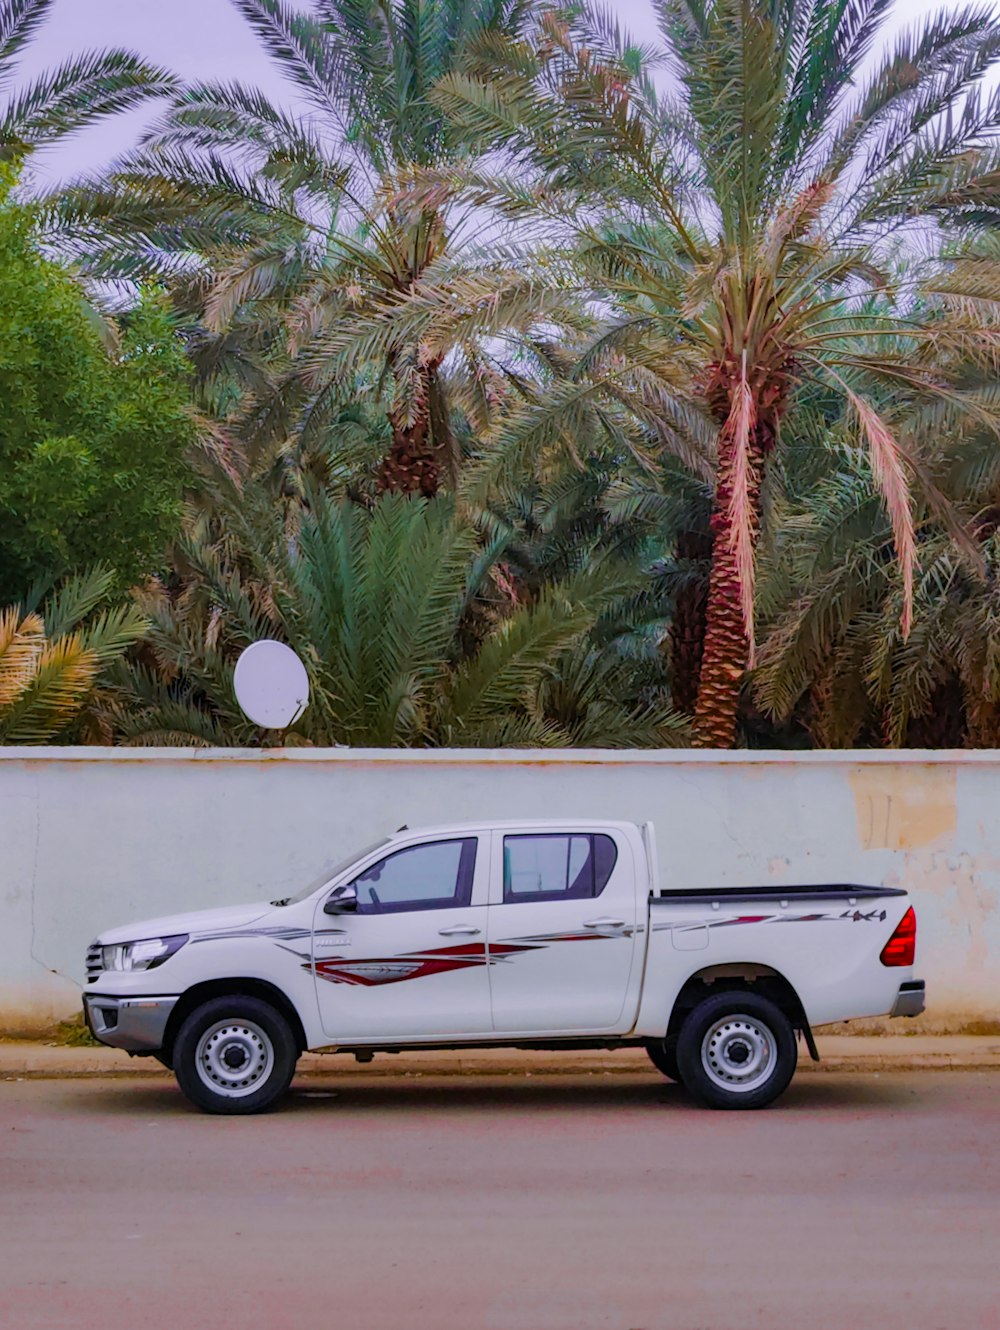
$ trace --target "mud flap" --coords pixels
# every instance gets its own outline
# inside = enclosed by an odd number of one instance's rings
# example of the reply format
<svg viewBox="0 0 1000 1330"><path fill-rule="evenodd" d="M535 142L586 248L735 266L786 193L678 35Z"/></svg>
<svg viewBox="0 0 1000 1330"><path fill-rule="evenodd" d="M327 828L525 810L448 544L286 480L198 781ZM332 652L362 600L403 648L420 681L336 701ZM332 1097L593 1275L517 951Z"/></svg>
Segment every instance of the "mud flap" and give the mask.
<svg viewBox="0 0 1000 1330"><path fill-rule="evenodd" d="M806 1023L798 1028L798 1033L805 1043L812 1061L819 1062L820 1058L813 1034L809 1025Z"/></svg>

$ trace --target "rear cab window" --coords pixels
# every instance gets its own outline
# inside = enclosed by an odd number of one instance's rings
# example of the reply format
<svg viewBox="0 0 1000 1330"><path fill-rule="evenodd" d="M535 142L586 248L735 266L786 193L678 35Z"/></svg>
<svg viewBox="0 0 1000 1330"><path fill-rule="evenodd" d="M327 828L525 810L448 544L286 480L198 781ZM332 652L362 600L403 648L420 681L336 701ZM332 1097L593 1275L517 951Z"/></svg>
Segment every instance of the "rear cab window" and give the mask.
<svg viewBox="0 0 1000 1330"><path fill-rule="evenodd" d="M504 835L503 846L503 903L525 903L600 897L611 876L618 856L617 846L611 837L602 833L579 833Z"/></svg>

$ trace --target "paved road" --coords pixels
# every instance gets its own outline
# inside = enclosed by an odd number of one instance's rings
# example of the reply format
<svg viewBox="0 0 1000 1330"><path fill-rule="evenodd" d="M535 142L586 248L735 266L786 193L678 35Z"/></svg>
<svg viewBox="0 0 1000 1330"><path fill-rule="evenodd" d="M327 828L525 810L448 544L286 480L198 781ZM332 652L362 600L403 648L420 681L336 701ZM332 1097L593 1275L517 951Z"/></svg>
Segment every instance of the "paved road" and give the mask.
<svg viewBox="0 0 1000 1330"><path fill-rule="evenodd" d="M646 1075L364 1079L363 1072L300 1083L284 1112L249 1120L200 1117L165 1080L0 1082L0 1324L7 1330L304 1330L604 1330L996 1330L1000 1325L1000 1071L802 1076L778 1106L758 1114L718 1114L693 1109L678 1089Z"/></svg>

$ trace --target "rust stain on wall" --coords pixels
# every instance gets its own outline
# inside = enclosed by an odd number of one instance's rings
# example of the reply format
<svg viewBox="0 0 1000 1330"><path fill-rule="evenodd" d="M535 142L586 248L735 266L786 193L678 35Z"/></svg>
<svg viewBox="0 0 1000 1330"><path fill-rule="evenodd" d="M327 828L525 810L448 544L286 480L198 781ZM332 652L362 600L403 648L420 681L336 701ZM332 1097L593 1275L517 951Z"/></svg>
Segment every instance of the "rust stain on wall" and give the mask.
<svg viewBox="0 0 1000 1330"><path fill-rule="evenodd" d="M876 765L855 767L848 775L854 799L858 840L863 849L910 850L943 842L954 835L956 827L956 770L938 766L916 766L911 764L897 768Z"/></svg>

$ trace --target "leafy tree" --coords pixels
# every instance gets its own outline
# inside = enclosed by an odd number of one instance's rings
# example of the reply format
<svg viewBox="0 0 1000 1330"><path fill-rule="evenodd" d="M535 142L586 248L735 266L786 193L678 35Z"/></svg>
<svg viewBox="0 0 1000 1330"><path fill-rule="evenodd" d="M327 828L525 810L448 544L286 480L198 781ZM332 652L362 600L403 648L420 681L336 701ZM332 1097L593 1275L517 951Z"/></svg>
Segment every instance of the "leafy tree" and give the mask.
<svg viewBox="0 0 1000 1330"><path fill-rule="evenodd" d="M78 719L103 670L122 656L127 647L139 640L147 624L134 607L98 610L111 589L113 579L106 571L98 570L69 580L41 607L18 604L0 611L0 744L40 744L64 737Z"/></svg>
<svg viewBox="0 0 1000 1330"><path fill-rule="evenodd" d="M12 201L13 172L7 167L0 191L0 467L0 587L6 600L21 596L38 579L48 583L99 560L111 566L119 583L128 583L158 565L177 526L186 467L182 458L193 437L185 359L167 314L155 299L144 300L130 315L121 330L101 319L87 302L79 284L67 269L42 256L34 230L31 208Z"/></svg>
<svg viewBox="0 0 1000 1330"><path fill-rule="evenodd" d="M863 450L891 524L901 580L903 637L911 625L917 545L911 492L938 438L976 418L996 417L996 403L966 391L949 355L957 340L995 348L995 329L958 312L957 327L911 295L936 262L899 277L898 256L914 233L946 265L946 243L998 217L1000 94L981 92L982 78L1000 57L1000 24L989 5L938 12L896 40L867 75L862 68L889 10L885 0L655 0L665 49L648 53L629 41L604 14L575 7L545 15L533 57L520 46L496 57L500 78L455 71L441 79L434 96L462 128L530 175L530 190L560 227L574 233L581 280L614 310L562 403L549 401L497 442L499 450L529 452L533 433L543 447L583 401L625 400L665 447L712 471L712 556L695 723L697 743L731 747L746 668L754 659L754 563L768 488L803 393L831 393ZM520 212L529 186L497 172L493 197ZM659 95L646 70L653 58L665 58L678 75L677 93ZM716 437L706 448L694 415L699 413ZM895 410L898 393L906 393L905 419Z"/></svg>
<svg viewBox="0 0 1000 1330"><path fill-rule="evenodd" d="M20 161L38 147L47 146L103 118L134 107L152 97L167 95L175 89L177 81L163 70L139 59L136 55L121 50L82 53L24 86L10 89L16 74L16 59L50 14L55 0L0 0L0 91L7 93L0 105L0 162Z"/></svg>

